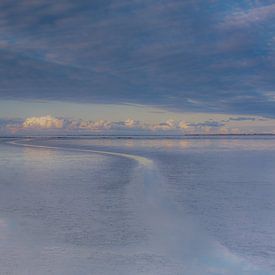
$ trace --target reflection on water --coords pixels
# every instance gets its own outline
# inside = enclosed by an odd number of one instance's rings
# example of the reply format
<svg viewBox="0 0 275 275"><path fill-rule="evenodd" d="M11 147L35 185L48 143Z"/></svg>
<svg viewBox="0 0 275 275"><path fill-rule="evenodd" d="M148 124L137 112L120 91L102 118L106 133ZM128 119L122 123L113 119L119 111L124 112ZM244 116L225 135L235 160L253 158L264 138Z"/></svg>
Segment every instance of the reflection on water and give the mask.
<svg viewBox="0 0 275 275"><path fill-rule="evenodd" d="M60 138L56 140L48 141L46 142L53 142L57 145L66 146L93 146L96 148L112 148L132 150L136 151L137 149L153 151L156 150L176 150L180 151L185 150L197 151L206 150L257 150L275 150L275 137L271 136L257 136L253 137L247 136L235 136L233 137L201 137L169 138L134 138L78 138Z"/></svg>
<svg viewBox="0 0 275 275"><path fill-rule="evenodd" d="M218 138L154 139L67 139L35 139L27 142L31 145L58 147L63 149L37 148L0 144L1 155L0 164L0 252L3 256L0 260L0 273L7 274L115 274L185 274L191 275L204 274L256 275L273 274L266 269L274 271L275 243L274 229L275 225L275 188L274 184L275 172L274 138L242 138L223 139ZM93 151L104 150L103 154L94 154Z"/></svg>
<svg viewBox="0 0 275 275"><path fill-rule="evenodd" d="M26 158L27 158L35 160L39 160L43 159L44 160L48 160L55 157L56 155L56 151L49 149L38 150L34 148L28 147L24 147L23 150L23 152Z"/></svg>

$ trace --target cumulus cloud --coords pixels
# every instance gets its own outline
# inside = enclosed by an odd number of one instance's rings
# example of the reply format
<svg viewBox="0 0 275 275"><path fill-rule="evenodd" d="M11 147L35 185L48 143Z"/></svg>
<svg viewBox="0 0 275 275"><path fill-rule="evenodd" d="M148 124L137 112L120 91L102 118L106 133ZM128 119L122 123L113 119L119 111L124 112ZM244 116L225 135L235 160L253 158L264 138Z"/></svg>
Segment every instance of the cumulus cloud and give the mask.
<svg viewBox="0 0 275 275"><path fill-rule="evenodd" d="M79 119L79 120L63 118L57 118L50 115L38 117L31 117L27 118L21 123L16 123L12 121L6 120L2 122L2 129L8 131L12 129L12 132L28 132L45 131L45 130L62 133L79 133L108 132L118 132L123 131L136 132L169 132L174 131L183 132L189 128L188 123L182 120L176 121L171 119L164 122L156 123L148 123L131 119L128 119L124 121L118 121L96 120L97 121Z"/></svg>
<svg viewBox="0 0 275 275"><path fill-rule="evenodd" d="M62 119L55 118L49 115L45 116L39 117L31 117L26 119L23 124L23 128L27 129L31 128L46 129L59 129L63 128L63 126L64 120Z"/></svg>
<svg viewBox="0 0 275 275"><path fill-rule="evenodd" d="M188 128L189 126L187 125L189 124L184 121L176 121L171 119L164 122L157 124L155 124L151 126L151 129L156 130L183 130Z"/></svg>
<svg viewBox="0 0 275 275"><path fill-rule="evenodd" d="M270 119L263 119L259 117L229 117L228 119L216 120L211 119L206 121L190 122L182 120L175 120L171 119L161 122L152 123L130 119L119 121L97 120L89 120L62 118L54 117L50 115L38 117L29 117L24 120L18 119L4 119L0 120L0 134L17 134L21 135L44 134L54 134L58 135L75 134L159 134L174 134L178 135L185 134L232 134L274 132L274 120ZM249 127L244 125L249 122Z"/></svg>

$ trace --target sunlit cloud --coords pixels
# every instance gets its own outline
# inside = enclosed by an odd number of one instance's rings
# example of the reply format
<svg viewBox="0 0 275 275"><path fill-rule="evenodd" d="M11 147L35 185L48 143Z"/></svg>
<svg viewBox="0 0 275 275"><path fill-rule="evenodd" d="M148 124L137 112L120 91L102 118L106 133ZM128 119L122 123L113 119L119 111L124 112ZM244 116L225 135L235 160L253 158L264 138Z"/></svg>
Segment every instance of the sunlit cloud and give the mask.
<svg viewBox="0 0 275 275"><path fill-rule="evenodd" d="M59 129L63 128L63 126L64 120L62 119L55 118L49 115L45 116L39 117L31 117L26 119L22 125L24 129L34 128L43 129Z"/></svg>
<svg viewBox="0 0 275 275"><path fill-rule="evenodd" d="M228 119L215 120L211 119L194 123L183 120L179 120L169 119L165 121L152 123L130 119L118 121L102 120L95 120L73 119L56 117L49 115L44 116L35 116L24 119L26 120L14 119L0 120L0 134L17 134L21 135L28 134L37 134L41 133L67 135L68 134L96 134L100 133L105 134L117 134L121 133L130 134L212 134L230 134L257 133L258 127L262 132L262 129L268 129L264 132L275 133L274 120L270 120L257 117L228 117Z"/></svg>
<svg viewBox="0 0 275 275"><path fill-rule="evenodd" d="M92 120L57 118L50 115L38 117L31 117L27 118L21 123L17 121L7 120L2 122L2 130L4 129L8 132L13 132L11 133L19 132L28 132L47 131L45 130L63 133L76 132L76 133L83 132L91 133L96 132L111 132L120 131L127 130L125 131L150 132L162 132L177 131L182 132L188 129L189 127L188 123L184 121L176 121L171 119L164 122L156 123L151 123L128 119L124 121Z"/></svg>

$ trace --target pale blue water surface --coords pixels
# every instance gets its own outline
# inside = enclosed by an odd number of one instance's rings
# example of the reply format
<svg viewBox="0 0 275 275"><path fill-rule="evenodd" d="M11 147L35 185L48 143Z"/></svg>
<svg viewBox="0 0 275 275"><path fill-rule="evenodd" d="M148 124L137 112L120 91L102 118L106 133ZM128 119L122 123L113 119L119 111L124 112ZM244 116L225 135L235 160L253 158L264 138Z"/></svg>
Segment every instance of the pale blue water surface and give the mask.
<svg viewBox="0 0 275 275"><path fill-rule="evenodd" d="M275 139L271 137L214 137L173 139L163 138L81 138L60 138L2 139L0 145L0 274L126 274L184 274L188 275L215 274L264 274L275 274Z"/></svg>

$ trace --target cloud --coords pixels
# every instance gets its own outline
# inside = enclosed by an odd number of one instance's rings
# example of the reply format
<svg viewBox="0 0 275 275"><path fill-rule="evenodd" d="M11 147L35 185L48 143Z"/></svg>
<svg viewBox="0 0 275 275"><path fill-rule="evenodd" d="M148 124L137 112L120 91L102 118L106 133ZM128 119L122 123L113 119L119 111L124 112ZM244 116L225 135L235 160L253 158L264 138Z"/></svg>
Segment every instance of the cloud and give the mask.
<svg viewBox="0 0 275 275"><path fill-rule="evenodd" d="M262 118L248 117L229 117L228 119L224 120L221 121L223 122L238 121L251 121L262 120Z"/></svg>
<svg viewBox="0 0 275 275"><path fill-rule="evenodd" d="M264 3L232 1L189 1L169 0L111 1L48 1L44 0L30 1L12 1L4 0L0 2L0 28L1 32L0 45L0 99L31 100L57 100L61 101L121 104L130 103L154 106L171 110L195 112L226 113L275 117L275 101L269 100L265 93L272 90L275 84L274 72L275 60L274 50L275 22L273 15L275 11L274 3L268 0Z"/></svg>
<svg viewBox="0 0 275 275"><path fill-rule="evenodd" d="M19 128L21 128L23 121L24 120L17 118L19 119L12 119L6 118L8 119L0 119L0 134L12 134L17 132Z"/></svg>
<svg viewBox="0 0 275 275"><path fill-rule="evenodd" d="M183 121L167 120L166 122L156 123L148 123L131 119L128 119L124 121L118 121L96 120L97 121L79 119L79 120L64 118L56 118L50 115L45 116L26 118L24 121L20 120L10 120L8 119L0 121L0 125L2 132L23 133L37 133L41 131L51 133L58 133L62 134L71 133L76 133L113 132L121 132L125 131L130 133L137 132L157 133L164 132L184 132L189 127L187 123Z"/></svg>
<svg viewBox="0 0 275 275"><path fill-rule="evenodd" d="M43 133L60 135L73 134L131 134L179 134L232 134L247 133L251 132L244 128L241 131L241 127L231 126L227 125L227 122L234 121L241 122L246 121L246 117L238 117L220 121L211 120L194 123L192 123L182 120L176 120L170 119L166 121L162 122L151 123L129 119L124 121L92 120L61 118L57 118L50 115L37 117L29 117L24 120L16 119L10 119L0 120L0 134L13 134L24 135L41 134ZM256 121L263 121L260 119Z"/></svg>
<svg viewBox="0 0 275 275"><path fill-rule="evenodd" d="M149 127L150 129L156 131L160 130L162 131L177 130L182 131L186 130L189 126L187 125L189 124L184 121L176 121L171 119L157 124L154 124Z"/></svg>
<svg viewBox="0 0 275 275"><path fill-rule="evenodd" d="M155 135L162 134L166 135L199 134L237 134L260 133L275 133L274 123L274 119L269 119L258 117L229 117L226 119L215 120L211 119L205 121L191 122L184 120L178 120L170 119L160 122L149 122L129 119L118 121L96 120L73 119L62 117L56 117L49 115L44 116L30 117L24 120L20 119L0 119L0 135L30 135L43 134L52 135L97 134L112 134L141 135L151 134Z"/></svg>
<svg viewBox="0 0 275 275"><path fill-rule="evenodd" d="M208 120L210 121L206 121L197 123L192 123L188 124L188 126L199 127L215 127L213 128L219 127L223 127L225 124L221 122L212 120Z"/></svg>
<svg viewBox="0 0 275 275"><path fill-rule="evenodd" d="M22 126L25 129L61 129L63 128L64 120L62 119L55 118L49 115L45 116L39 117L33 117L27 118L24 122Z"/></svg>
<svg viewBox="0 0 275 275"><path fill-rule="evenodd" d="M229 15L225 17L224 21L222 24L223 27L228 28L237 28L250 27L253 23L253 25L261 23L271 18L275 15L275 4L268 4L266 5L253 7L247 10L238 9L238 10Z"/></svg>

